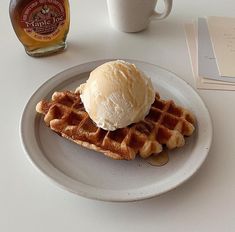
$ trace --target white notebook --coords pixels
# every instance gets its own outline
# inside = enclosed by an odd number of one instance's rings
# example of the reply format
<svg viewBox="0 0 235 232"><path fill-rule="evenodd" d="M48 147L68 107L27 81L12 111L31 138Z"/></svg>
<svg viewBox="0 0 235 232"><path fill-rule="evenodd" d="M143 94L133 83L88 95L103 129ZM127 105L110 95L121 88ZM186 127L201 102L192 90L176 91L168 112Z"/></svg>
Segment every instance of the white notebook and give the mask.
<svg viewBox="0 0 235 232"><path fill-rule="evenodd" d="M217 63L220 76L224 76L232 78L235 78L235 18L223 17L218 17L212 16L207 18L208 26L212 43L213 48Z"/></svg>
<svg viewBox="0 0 235 232"><path fill-rule="evenodd" d="M211 41L206 18L198 18L197 28L198 36L198 74L203 77L219 81L234 82L235 82L235 78L226 77L220 76L213 49Z"/></svg>

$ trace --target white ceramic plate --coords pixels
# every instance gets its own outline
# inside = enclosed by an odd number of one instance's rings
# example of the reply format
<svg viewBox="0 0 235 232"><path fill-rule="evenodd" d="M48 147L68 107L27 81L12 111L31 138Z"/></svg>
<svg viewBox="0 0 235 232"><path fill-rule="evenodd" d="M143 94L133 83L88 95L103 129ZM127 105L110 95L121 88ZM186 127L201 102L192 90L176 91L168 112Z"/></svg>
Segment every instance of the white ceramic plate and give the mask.
<svg viewBox="0 0 235 232"><path fill-rule="evenodd" d="M168 191L178 186L191 177L199 168L207 156L211 144L212 136L212 123L207 108L197 93L184 81L171 72L154 65L134 60L126 60L134 63L150 77L156 90L160 93L161 97L173 99L179 104L187 108L193 112L197 119L196 130L192 137L188 138L184 147L170 152L170 160L167 165L160 167L155 167L150 165L140 158L137 158L133 161L116 161L106 157L100 153L95 152L84 148L59 136L46 127L41 116L35 113L35 107L37 103L44 98L50 98L53 92L66 89L73 90L87 79L91 70L108 60L101 60L79 65L56 75L42 85L33 95L28 102L23 113L21 123L21 135L22 143L26 152L31 160L37 167L41 171L52 180L67 190L85 197L101 200L110 201L134 201L153 197Z"/></svg>

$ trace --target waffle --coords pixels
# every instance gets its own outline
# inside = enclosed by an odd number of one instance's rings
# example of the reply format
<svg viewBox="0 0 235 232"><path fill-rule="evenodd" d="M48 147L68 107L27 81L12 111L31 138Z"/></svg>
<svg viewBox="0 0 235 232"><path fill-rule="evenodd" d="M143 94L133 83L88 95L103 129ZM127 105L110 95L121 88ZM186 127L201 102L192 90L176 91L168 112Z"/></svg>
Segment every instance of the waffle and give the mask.
<svg viewBox="0 0 235 232"><path fill-rule="evenodd" d="M144 120L130 125L124 128L118 129L114 131L107 131L97 127L95 123L91 119L85 110L78 93L67 91L63 92L55 92L50 101L44 100L40 101L36 107L36 111L44 115L44 120L47 126L60 135L72 141L85 147L105 154L105 155L114 159L120 159L131 160L135 159L136 155L146 158L155 153L160 153L163 149L164 146L170 149L181 147L185 144L185 140L184 136L189 136L194 132L195 118L188 110L176 105L172 100L162 100L156 92L155 102L152 105L149 113Z"/></svg>

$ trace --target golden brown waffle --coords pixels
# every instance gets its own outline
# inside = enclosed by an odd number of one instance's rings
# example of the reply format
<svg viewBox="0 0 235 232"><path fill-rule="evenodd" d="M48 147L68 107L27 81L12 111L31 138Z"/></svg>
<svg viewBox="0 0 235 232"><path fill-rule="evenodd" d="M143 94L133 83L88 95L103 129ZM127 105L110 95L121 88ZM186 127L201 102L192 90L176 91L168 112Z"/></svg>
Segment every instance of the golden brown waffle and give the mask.
<svg viewBox="0 0 235 232"><path fill-rule="evenodd" d="M81 101L79 93L66 91L62 92L55 92L52 96L52 101L41 100L36 107L36 111L45 115L44 120L47 126L62 136L76 143L93 150L101 152L114 159L118 159L133 160L138 154L145 159L154 153L160 153L165 145L168 149L172 149L183 146L185 142L184 136L189 136L194 132L195 119L193 115L187 110L174 104L173 100L162 100L157 93L154 103L152 105L149 113L144 120L137 123L132 124L127 127L115 130L116 131L106 131L97 127L93 121L90 118Z"/></svg>

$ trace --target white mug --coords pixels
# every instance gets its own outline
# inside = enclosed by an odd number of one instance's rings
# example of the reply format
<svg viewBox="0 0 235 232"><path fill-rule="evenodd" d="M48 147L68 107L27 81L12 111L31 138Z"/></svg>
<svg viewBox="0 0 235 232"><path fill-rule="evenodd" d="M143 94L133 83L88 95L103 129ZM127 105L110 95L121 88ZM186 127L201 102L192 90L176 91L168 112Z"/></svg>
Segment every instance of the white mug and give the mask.
<svg viewBox="0 0 235 232"><path fill-rule="evenodd" d="M172 0L164 0L165 5L165 9L163 13L159 13L155 11L157 0L107 0L107 4L108 8L110 22L113 27L121 31L126 32L136 32L144 30L148 25L151 19L162 19L167 17L171 11L172 7Z"/></svg>

